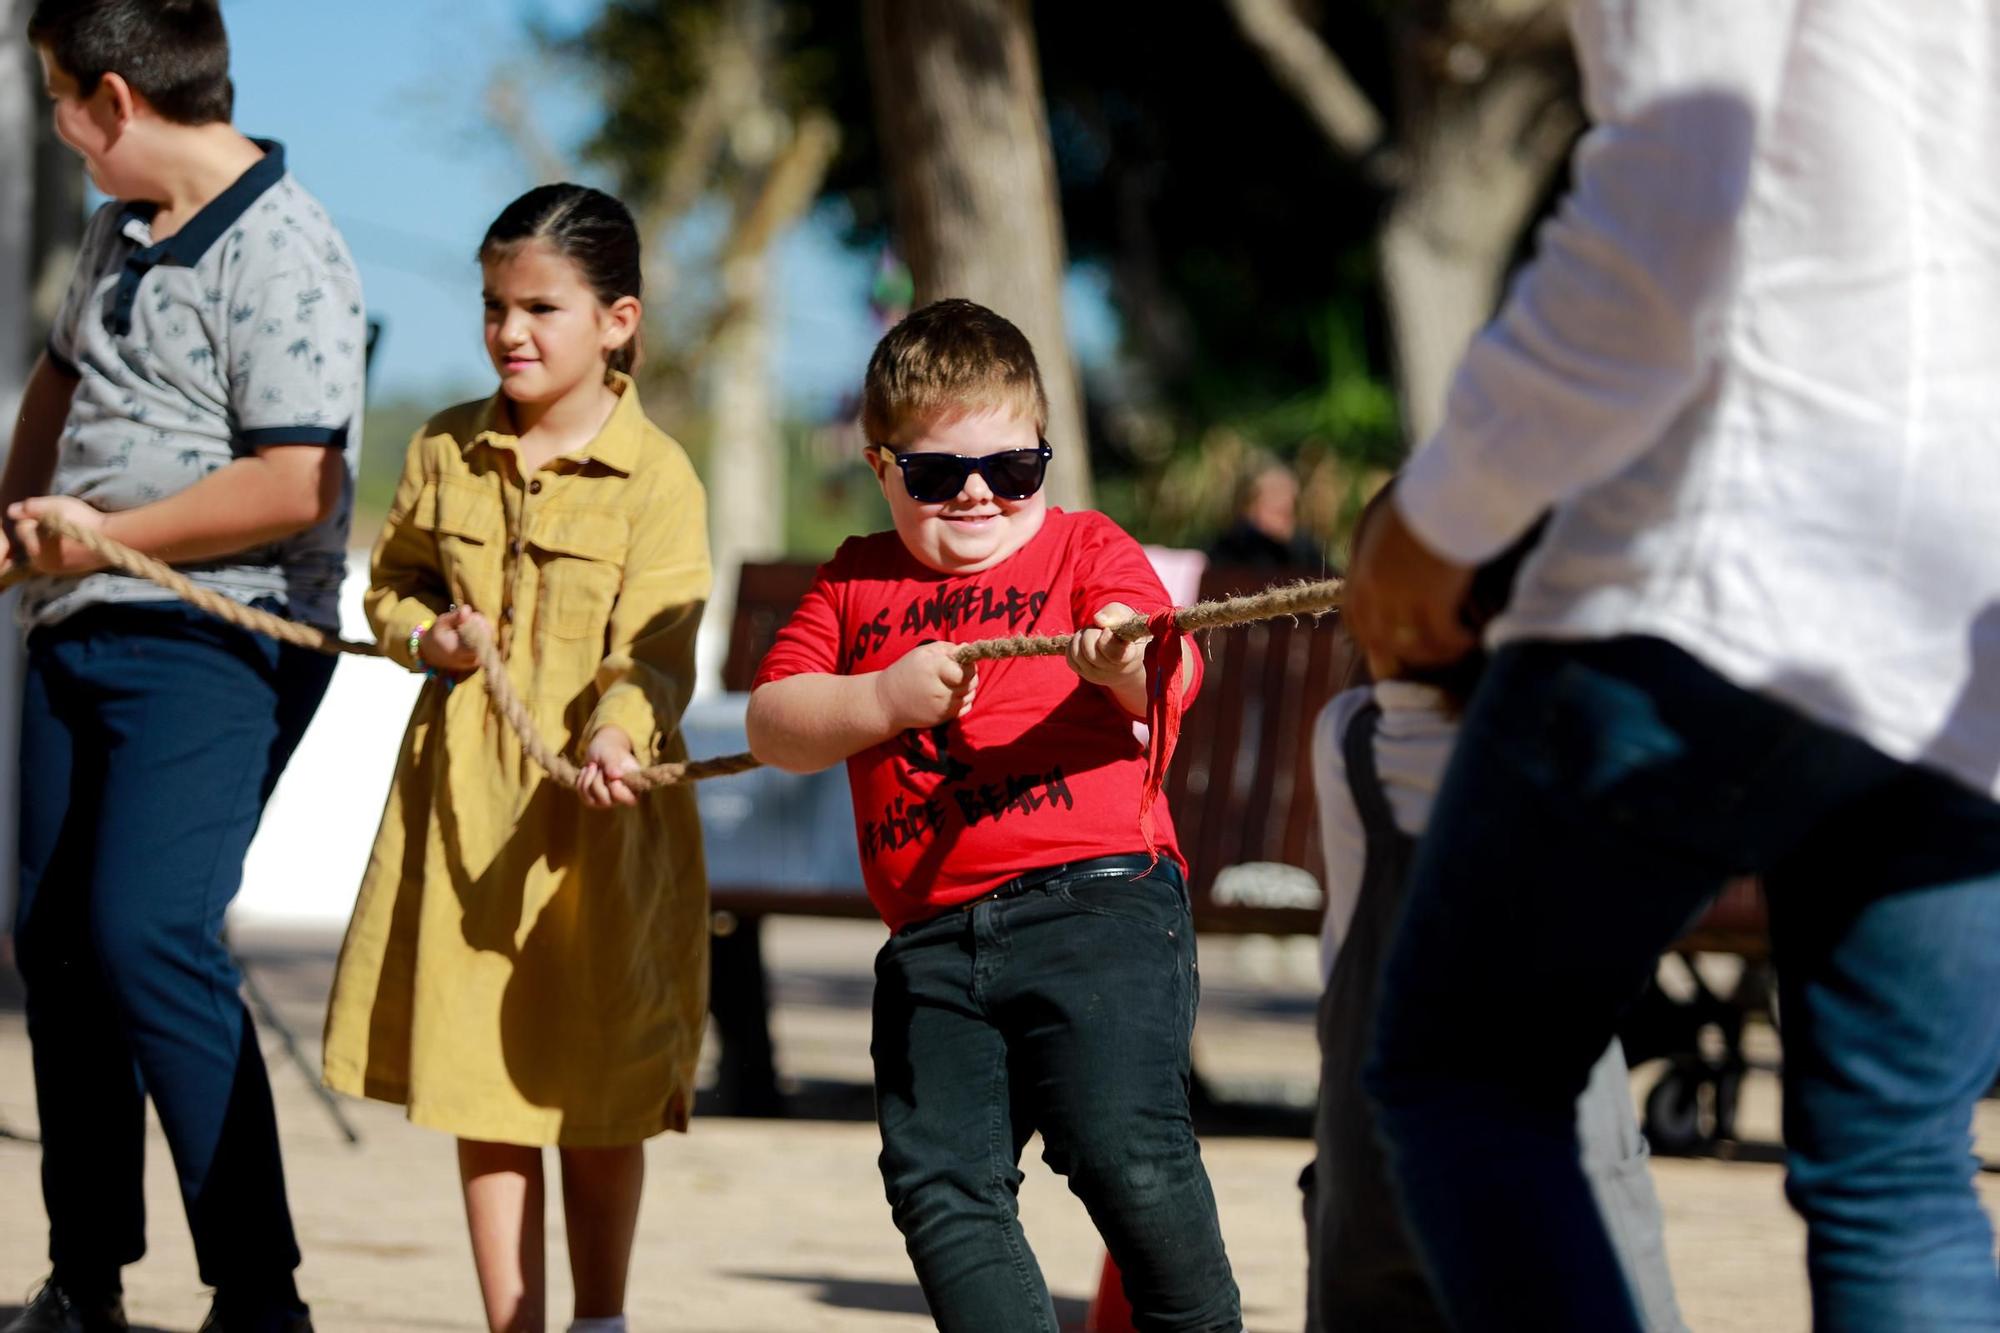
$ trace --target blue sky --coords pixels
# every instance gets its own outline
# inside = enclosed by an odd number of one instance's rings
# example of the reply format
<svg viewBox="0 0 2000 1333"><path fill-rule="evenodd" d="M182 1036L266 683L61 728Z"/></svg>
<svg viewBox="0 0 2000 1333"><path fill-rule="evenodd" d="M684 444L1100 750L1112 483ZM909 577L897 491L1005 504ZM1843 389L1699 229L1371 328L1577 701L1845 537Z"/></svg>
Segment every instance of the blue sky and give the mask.
<svg viewBox="0 0 2000 1333"><path fill-rule="evenodd" d="M495 70L512 67L535 118L557 144L572 144L588 129L593 111L587 89L537 60L527 28L531 17L566 26L585 20L600 0L351 0L325 5L288 0L223 0L231 35L239 128L283 141L297 175L331 210L361 265L371 312L386 324L371 390L376 394L451 395L486 392L493 379L479 342L479 274L471 254L487 224L505 203L535 181L483 115L483 94ZM823 212L788 236L779 251L774 369L784 396L809 414L824 411L857 383L875 332L866 303L873 259L841 247L833 218ZM1070 281L1073 334L1086 361L1107 356L1115 335L1094 274L1080 273Z"/></svg>

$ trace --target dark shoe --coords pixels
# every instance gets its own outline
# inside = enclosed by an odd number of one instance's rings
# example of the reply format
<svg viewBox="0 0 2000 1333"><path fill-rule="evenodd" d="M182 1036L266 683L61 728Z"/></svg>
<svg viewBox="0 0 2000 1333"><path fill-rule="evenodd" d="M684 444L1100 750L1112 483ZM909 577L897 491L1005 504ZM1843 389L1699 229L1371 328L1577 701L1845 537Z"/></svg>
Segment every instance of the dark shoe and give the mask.
<svg viewBox="0 0 2000 1333"><path fill-rule="evenodd" d="M126 1333L128 1325L121 1298L115 1295L106 1300L79 1302L51 1279L43 1284L20 1314L2 1329L0 1333Z"/></svg>
<svg viewBox="0 0 2000 1333"><path fill-rule="evenodd" d="M301 1311L281 1317L281 1321L273 1326L285 1333L315 1333L308 1311ZM225 1322L220 1312L220 1301L213 1304L198 1333L230 1333L234 1325ZM10 1333L10 1330L0 1330L0 1333Z"/></svg>

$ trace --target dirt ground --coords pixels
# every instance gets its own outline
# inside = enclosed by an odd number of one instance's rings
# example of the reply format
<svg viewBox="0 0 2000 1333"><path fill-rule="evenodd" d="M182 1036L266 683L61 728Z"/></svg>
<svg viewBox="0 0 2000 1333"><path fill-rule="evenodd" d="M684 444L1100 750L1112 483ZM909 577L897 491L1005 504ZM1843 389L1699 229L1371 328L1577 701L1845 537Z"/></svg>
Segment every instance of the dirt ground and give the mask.
<svg viewBox="0 0 2000 1333"><path fill-rule="evenodd" d="M776 921L767 930L780 1067L814 1117L764 1121L698 1115L692 1134L654 1139L629 1311L635 1330L771 1333L781 1330L918 1330L930 1325L875 1176L876 1134L866 1115L868 966L880 929L867 923ZM322 1332L481 1329L449 1140L409 1126L394 1107L342 1102L363 1143L349 1146L272 1029L265 1028L304 1260L300 1281ZM1308 943L1218 939L1203 942L1204 1016L1196 1038L1199 1065L1221 1094L1261 1109L1221 1118L1203 1144L1253 1333L1291 1333L1302 1326L1305 1257L1295 1177L1310 1153L1302 1110L1313 1090L1312 961ZM1767 1068L1751 1074L1742 1118L1749 1147L1737 1160L1663 1160L1655 1163L1680 1301L1694 1330L1782 1333L1808 1328L1800 1227L1784 1205L1775 1153L1777 1084ZM152 1252L127 1273L127 1303L137 1328L192 1333L206 1309L164 1145L155 1134L147 1163ZM1081 1326L1103 1252L1082 1210L1047 1170L1030 1166L1022 1201L1025 1225L1068 1323ZM45 1235L33 1145L0 1137L0 1322L43 1274ZM334 940L242 935L238 948L313 1062ZM0 1134L31 1137L36 1130L29 1052L17 994L0 982ZM552 1326L568 1310L559 1218L551 1216ZM1979 1145L1989 1161L2000 1157L2000 1103L1987 1102L1979 1118ZM2000 1204L2000 1174L1980 1177L1989 1209ZM1639 1070L1633 1086L1643 1092L1655 1070ZM1755 1051L1773 1054L1767 1033Z"/></svg>

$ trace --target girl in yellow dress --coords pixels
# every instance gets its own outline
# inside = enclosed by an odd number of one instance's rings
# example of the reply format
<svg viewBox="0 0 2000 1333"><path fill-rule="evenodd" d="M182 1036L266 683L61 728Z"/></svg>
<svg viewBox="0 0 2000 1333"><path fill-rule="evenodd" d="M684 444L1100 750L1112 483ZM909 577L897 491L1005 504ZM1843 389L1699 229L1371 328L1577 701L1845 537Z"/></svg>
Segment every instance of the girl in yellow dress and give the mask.
<svg viewBox="0 0 2000 1333"><path fill-rule="evenodd" d="M702 489L683 450L645 418L628 371L640 318L639 238L625 206L597 190L558 184L526 193L496 219L482 243L486 346L501 379L495 396L441 412L414 439L372 565L366 613L390 655L426 674L339 964L325 1038L325 1078L337 1090L406 1104L411 1120L456 1135L474 1257L491 1329L520 1333L545 1327L543 1147L559 1148L578 1333L623 1331L624 1292L643 1176L642 1140L687 1125L707 996L706 886L694 799L686 786L635 795L621 779L642 765L685 757L677 725L693 682L695 632L710 585ZM580 756L584 779L574 795L551 782L493 717L463 629L485 624L544 737Z"/></svg>

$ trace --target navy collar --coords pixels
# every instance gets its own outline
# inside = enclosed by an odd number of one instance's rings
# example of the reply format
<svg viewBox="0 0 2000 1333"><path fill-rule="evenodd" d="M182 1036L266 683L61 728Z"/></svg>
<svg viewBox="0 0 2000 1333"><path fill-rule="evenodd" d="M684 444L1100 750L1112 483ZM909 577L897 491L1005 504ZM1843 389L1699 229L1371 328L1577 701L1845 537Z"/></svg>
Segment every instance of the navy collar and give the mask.
<svg viewBox="0 0 2000 1333"><path fill-rule="evenodd" d="M283 146L275 140L252 139L265 155L193 216L171 237L143 248L139 254L148 265L164 263L184 267L193 267L262 195L281 180L286 170ZM160 205L149 202L127 202L120 213L121 225L132 218L150 222Z"/></svg>
<svg viewBox="0 0 2000 1333"><path fill-rule="evenodd" d="M115 336L131 333L132 313L140 281L154 266L194 267L256 201L285 175L284 147L275 140L252 139L265 155L193 216L178 232L164 240L136 249L126 257L107 322ZM118 213L120 233L131 220L150 221L160 208L156 202L127 201Z"/></svg>

